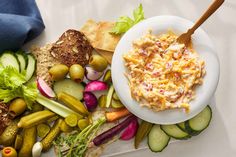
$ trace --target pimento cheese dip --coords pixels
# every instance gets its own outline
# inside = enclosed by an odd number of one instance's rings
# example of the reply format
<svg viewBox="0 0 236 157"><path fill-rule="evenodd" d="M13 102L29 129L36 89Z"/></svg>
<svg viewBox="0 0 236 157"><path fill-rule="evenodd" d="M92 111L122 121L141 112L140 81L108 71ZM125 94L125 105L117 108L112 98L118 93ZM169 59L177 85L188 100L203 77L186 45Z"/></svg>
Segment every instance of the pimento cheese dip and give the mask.
<svg viewBox="0 0 236 157"><path fill-rule="evenodd" d="M180 44L176 42L177 37L174 33L170 32L163 34L159 36L153 35L150 30L149 33L137 40L133 42L133 46L131 50L123 56L125 64L127 71L126 75L129 81L129 85L131 93L131 95L141 106L145 106L152 109L156 111L160 111L169 109L182 108L189 112L189 102L195 98L195 87L203 83L203 78L205 74L204 65L205 65L204 61L200 60L199 56L196 51L194 51L192 47L187 47L186 48L184 44Z"/></svg>

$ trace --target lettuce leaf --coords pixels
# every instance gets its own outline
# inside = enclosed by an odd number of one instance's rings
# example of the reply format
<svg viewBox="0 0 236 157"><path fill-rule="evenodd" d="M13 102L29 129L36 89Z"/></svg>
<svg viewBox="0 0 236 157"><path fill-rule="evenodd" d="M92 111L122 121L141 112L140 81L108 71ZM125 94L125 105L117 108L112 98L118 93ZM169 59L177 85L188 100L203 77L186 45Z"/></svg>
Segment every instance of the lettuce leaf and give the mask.
<svg viewBox="0 0 236 157"><path fill-rule="evenodd" d="M6 103L18 97L24 98L29 109L31 109L33 103L36 99L37 95L37 88L35 83L29 84L30 85L25 85L26 81L25 77L25 73L19 73L15 68L10 66L6 67L3 67L0 63L0 100Z"/></svg>
<svg viewBox="0 0 236 157"><path fill-rule="evenodd" d="M117 34L122 34L129 30L131 27L144 19L144 14L142 4L140 4L138 8L136 8L133 12L133 18L135 19L131 19L131 18L127 16L123 16L119 17L118 21L115 24L115 25L110 32L111 33L115 34L119 35Z"/></svg>

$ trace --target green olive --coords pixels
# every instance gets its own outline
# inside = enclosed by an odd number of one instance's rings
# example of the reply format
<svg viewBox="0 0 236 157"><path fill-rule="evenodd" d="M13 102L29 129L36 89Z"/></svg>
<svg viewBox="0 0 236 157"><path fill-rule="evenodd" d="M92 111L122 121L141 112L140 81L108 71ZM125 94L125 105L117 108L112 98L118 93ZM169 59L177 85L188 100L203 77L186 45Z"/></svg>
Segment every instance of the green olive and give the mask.
<svg viewBox="0 0 236 157"><path fill-rule="evenodd" d="M59 64L55 65L51 68L49 70L50 75L51 73L52 79L56 81L61 80L65 78L67 74L69 69L66 65L62 64Z"/></svg>
<svg viewBox="0 0 236 157"><path fill-rule="evenodd" d="M84 73L84 69L81 65L77 64L75 64L71 66L69 70L69 74L71 79L74 80L74 81L79 83L83 81L84 75L85 71Z"/></svg>
<svg viewBox="0 0 236 157"><path fill-rule="evenodd" d="M17 153L15 149L11 147L5 147L4 149L3 147L2 153L2 157L17 157Z"/></svg>
<svg viewBox="0 0 236 157"><path fill-rule="evenodd" d="M25 111L27 106L25 101L23 100L25 99L19 98L18 98L14 100L10 103L9 110L14 112L16 115L17 116L21 114Z"/></svg>
<svg viewBox="0 0 236 157"><path fill-rule="evenodd" d="M90 58L89 63L92 68L99 72L101 72L105 70L107 68L108 64L107 60L103 57L99 55L92 55Z"/></svg>

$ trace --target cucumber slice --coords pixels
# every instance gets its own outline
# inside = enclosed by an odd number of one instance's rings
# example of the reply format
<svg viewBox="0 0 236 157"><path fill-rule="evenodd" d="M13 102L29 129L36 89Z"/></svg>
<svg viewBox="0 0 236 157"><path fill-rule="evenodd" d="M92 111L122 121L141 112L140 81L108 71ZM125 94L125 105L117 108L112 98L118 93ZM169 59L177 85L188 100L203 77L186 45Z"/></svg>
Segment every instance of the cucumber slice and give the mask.
<svg viewBox="0 0 236 157"><path fill-rule="evenodd" d="M182 131L187 132L186 130L185 123L186 122L182 122L177 124L176 124Z"/></svg>
<svg viewBox="0 0 236 157"><path fill-rule="evenodd" d="M177 125L173 124L171 125L161 125L161 129L168 135L171 137L173 137L173 138L182 140L183 139L187 139L191 137L188 133L181 130Z"/></svg>
<svg viewBox="0 0 236 157"><path fill-rule="evenodd" d="M19 73L20 69L20 66L16 57L12 53L7 51L8 52L4 52L1 57L0 59L0 63L5 67L9 66L14 67Z"/></svg>
<svg viewBox="0 0 236 157"><path fill-rule="evenodd" d="M26 68L27 62L24 55L19 53L17 53L15 54L17 58L20 65L20 72L23 72Z"/></svg>
<svg viewBox="0 0 236 157"><path fill-rule="evenodd" d="M163 151L168 144L170 140L170 138L160 127L160 125L154 125L148 135L148 145L151 151L155 152L159 152Z"/></svg>
<svg viewBox="0 0 236 157"><path fill-rule="evenodd" d="M63 79L65 80L58 81L54 83L53 88L56 94L61 93L59 92L64 92L78 99L78 100L82 100L83 96L84 87L81 83L77 83L69 79Z"/></svg>
<svg viewBox="0 0 236 157"><path fill-rule="evenodd" d="M26 73L26 81L30 80L32 76L33 76L36 69L36 61L34 57L32 55L28 54L27 56L28 64L27 62Z"/></svg>
<svg viewBox="0 0 236 157"><path fill-rule="evenodd" d="M195 135L197 135L207 128L209 126L212 116L212 111L210 107L211 106L207 106L206 108L197 115L191 119L185 122L185 126L187 131L188 131L188 133L194 136Z"/></svg>
<svg viewBox="0 0 236 157"><path fill-rule="evenodd" d="M112 99L111 104L112 107L115 108L123 108L124 106L120 101Z"/></svg>

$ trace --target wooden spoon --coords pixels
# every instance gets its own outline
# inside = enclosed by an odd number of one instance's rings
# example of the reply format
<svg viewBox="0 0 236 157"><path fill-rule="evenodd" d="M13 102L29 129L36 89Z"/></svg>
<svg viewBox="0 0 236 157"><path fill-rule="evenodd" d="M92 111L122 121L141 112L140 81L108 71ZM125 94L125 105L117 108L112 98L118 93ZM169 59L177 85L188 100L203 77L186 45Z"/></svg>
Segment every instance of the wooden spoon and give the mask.
<svg viewBox="0 0 236 157"><path fill-rule="evenodd" d="M207 10L201 17L194 25L193 27L189 29L186 33L184 33L177 38L177 42L183 44L185 44L185 46L189 46L187 45L189 44L191 40L191 36L198 27L204 22L221 6L224 1L225 0L215 0Z"/></svg>

